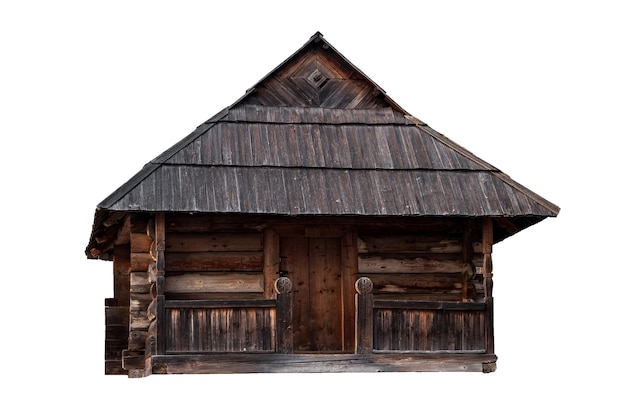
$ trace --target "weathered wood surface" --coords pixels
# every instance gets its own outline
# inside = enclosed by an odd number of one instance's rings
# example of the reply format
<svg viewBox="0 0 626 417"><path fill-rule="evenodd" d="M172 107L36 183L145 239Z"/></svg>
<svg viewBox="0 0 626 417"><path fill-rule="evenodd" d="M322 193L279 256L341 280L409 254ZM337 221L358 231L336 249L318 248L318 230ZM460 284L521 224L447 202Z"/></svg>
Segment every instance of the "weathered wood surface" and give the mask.
<svg viewBox="0 0 626 417"><path fill-rule="evenodd" d="M462 247L460 237L456 237L452 234L448 233L444 234L405 233L401 234L386 235L382 234L374 235L359 235L358 244L358 249L359 253L418 253L422 254L431 253L460 253Z"/></svg>
<svg viewBox="0 0 626 417"><path fill-rule="evenodd" d="M168 272L190 271L262 271L263 267L263 256L262 252L193 252L191 253L167 252L167 259L166 268Z"/></svg>
<svg viewBox="0 0 626 417"><path fill-rule="evenodd" d="M290 279L286 277L279 277L274 284L276 296L276 318L277 322L276 327L276 351L279 353L293 353L294 344L292 327L293 317L293 297L292 295L293 285Z"/></svg>
<svg viewBox="0 0 626 417"><path fill-rule="evenodd" d="M342 351L344 347L344 320L342 304L342 293L341 240L332 238L281 238L281 270L289 276L293 283L293 317L294 351Z"/></svg>
<svg viewBox="0 0 626 417"><path fill-rule="evenodd" d="M434 353L370 354L278 354L257 352L252 354L231 353L156 356L152 358L153 374L212 374L255 373L295 373L358 372L490 372L495 371L496 355L472 353L463 354L445 353Z"/></svg>
<svg viewBox="0 0 626 417"><path fill-rule="evenodd" d="M356 310L355 319L355 353L360 354L371 354L374 346L374 337L373 333L374 329L373 302L373 296L372 292L373 286L372 281L367 277L361 277L356 281L355 286L357 293L355 297Z"/></svg>
<svg viewBox="0 0 626 417"><path fill-rule="evenodd" d="M167 353L192 352L239 352L276 351L276 309L264 307L248 307L234 308L224 307L222 308L170 308L166 309L167 334L166 349Z"/></svg>
<svg viewBox="0 0 626 417"><path fill-rule="evenodd" d="M465 267L462 260L459 256L450 256L444 255L425 257L426 256L419 257L407 254L403 256L398 255L392 256L383 256L361 255L359 258L359 273L366 274L386 272L391 273L462 273Z"/></svg>
<svg viewBox="0 0 626 417"><path fill-rule="evenodd" d="M375 308L374 313L374 351L429 351L433 352L442 351L486 351L485 336L485 311L434 310L414 310Z"/></svg>
<svg viewBox="0 0 626 417"><path fill-rule="evenodd" d="M243 293L263 293L264 285L264 276L260 273L247 273L237 272L233 273L225 272L197 272L195 273L186 273L179 275L168 274L165 283L165 292L170 294L177 293L228 293L232 292Z"/></svg>
<svg viewBox="0 0 626 417"><path fill-rule="evenodd" d="M263 233L182 233L168 233L166 243L166 252L206 252L210 251L223 252L260 251L263 249Z"/></svg>
<svg viewBox="0 0 626 417"><path fill-rule="evenodd" d="M264 298L271 298L275 297L274 284L275 280L279 278L280 272L280 236L270 227L266 227L263 232L263 286Z"/></svg>

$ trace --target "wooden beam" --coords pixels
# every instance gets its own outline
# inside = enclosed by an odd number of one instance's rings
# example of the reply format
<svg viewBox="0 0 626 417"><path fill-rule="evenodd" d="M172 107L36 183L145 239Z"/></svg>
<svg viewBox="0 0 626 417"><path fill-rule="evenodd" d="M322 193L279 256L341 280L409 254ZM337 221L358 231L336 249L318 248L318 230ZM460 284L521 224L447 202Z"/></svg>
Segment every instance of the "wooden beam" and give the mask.
<svg viewBox="0 0 626 417"><path fill-rule="evenodd" d="M355 299L356 291L354 286L358 276L358 237L355 229L347 232L342 236L341 249L342 298L343 318L343 351L354 351L355 335Z"/></svg>
<svg viewBox="0 0 626 417"><path fill-rule="evenodd" d="M165 301L165 219L165 213L161 212L154 215L154 233L156 245L155 261L156 263L156 299L157 304L156 315L157 325L156 346L157 354L164 354L166 350Z"/></svg>
<svg viewBox="0 0 626 417"><path fill-rule="evenodd" d="M492 295L493 281L492 279L493 275L492 253L493 239L493 222L491 218L486 218L483 220L482 235L483 257L483 284L485 295L485 303L486 307L485 316L485 342L486 352L490 354L494 354L494 340L493 299Z"/></svg>
<svg viewBox="0 0 626 417"><path fill-rule="evenodd" d="M373 328L374 324L373 311L373 296L372 292L373 286L372 281L366 277L361 277L356 281L355 286L357 293L355 297L356 308L355 323L356 330L355 341L355 354L368 354L373 352Z"/></svg>
<svg viewBox="0 0 626 417"><path fill-rule="evenodd" d="M216 374L255 373L300 373L353 372L490 372L495 370L496 356L491 354L471 353L464 354L450 353L424 353L370 354L284 354L255 352L250 354L234 353L209 353L182 355L152 356L153 374Z"/></svg>
<svg viewBox="0 0 626 417"><path fill-rule="evenodd" d="M280 256L280 237L273 229L268 227L263 231L263 271L264 281L263 288L264 298L274 298L276 295L274 291L274 282L279 278Z"/></svg>
<svg viewBox="0 0 626 417"><path fill-rule="evenodd" d="M276 349L278 353L293 353L294 344L293 342L292 319L292 282L286 277L280 277L275 281L276 302Z"/></svg>

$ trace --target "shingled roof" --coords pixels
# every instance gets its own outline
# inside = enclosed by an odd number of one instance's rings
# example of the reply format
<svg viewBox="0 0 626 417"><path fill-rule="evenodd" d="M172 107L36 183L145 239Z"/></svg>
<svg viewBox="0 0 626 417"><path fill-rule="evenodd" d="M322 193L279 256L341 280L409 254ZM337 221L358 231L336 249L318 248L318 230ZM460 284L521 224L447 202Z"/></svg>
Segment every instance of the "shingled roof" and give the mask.
<svg viewBox="0 0 626 417"><path fill-rule="evenodd" d="M146 165L143 169L98 205L87 255L93 257L94 238L104 232L104 222L113 212L175 212L347 216L455 216L500 218L504 233L501 239L541 220L558 214L558 207L514 181L510 177L412 116L387 96L385 92L337 51L318 32L301 48L261 80L240 99L201 125L193 132Z"/></svg>

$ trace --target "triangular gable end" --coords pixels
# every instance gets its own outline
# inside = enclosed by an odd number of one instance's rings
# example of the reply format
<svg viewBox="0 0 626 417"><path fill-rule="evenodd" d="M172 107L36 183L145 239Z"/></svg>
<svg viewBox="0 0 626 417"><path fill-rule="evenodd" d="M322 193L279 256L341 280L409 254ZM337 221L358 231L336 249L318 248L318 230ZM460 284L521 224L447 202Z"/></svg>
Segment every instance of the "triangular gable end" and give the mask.
<svg viewBox="0 0 626 417"><path fill-rule="evenodd" d="M324 39L321 33L317 32L306 44L261 80L230 108L249 105L300 107L316 107L332 109L370 109L391 107L403 114L409 114L386 96L385 92Z"/></svg>

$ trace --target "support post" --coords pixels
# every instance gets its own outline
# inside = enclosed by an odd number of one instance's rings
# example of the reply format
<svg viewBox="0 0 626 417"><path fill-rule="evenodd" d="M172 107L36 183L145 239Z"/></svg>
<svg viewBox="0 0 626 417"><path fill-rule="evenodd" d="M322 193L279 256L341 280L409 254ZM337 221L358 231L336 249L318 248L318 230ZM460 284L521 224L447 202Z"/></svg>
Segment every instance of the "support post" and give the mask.
<svg viewBox="0 0 626 417"><path fill-rule="evenodd" d="M165 355L166 347L166 341L165 337L166 333L165 318L165 267L165 213L161 212L155 214L155 244L156 249L155 253L156 271L156 321L157 325L156 346L157 355Z"/></svg>
<svg viewBox="0 0 626 417"><path fill-rule="evenodd" d="M357 293L355 296L356 307L355 326L356 330L355 341L355 354L368 354L373 352L373 296L372 292L373 288L373 282L367 277L361 277L356 281L355 286Z"/></svg>
<svg viewBox="0 0 626 417"><path fill-rule="evenodd" d="M277 323L276 330L276 349L278 353L293 353L293 341L292 318L292 284L288 277L279 277L274 284L274 289L276 293L276 319Z"/></svg>
<svg viewBox="0 0 626 417"><path fill-rule="evenodd" d="M494 354L494 340L493 299L492 295L493 283L493 270L492 257L493 235L493 222L491 218L485 218L483 221L482 235L483 257L483 278L484 296L486 308L485 313L485 345L486 353L490 354Z"/></svg>

